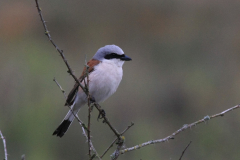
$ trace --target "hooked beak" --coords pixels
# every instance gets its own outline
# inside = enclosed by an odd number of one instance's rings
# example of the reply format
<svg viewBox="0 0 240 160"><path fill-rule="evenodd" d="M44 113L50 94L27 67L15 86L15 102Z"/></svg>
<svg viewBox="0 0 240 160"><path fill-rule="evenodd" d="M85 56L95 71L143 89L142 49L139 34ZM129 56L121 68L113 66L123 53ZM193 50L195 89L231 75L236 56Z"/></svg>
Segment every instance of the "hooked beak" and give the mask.
<svg viewBox="0 0 240 160"><path fill-rule="evenodd" d="M126 56L119 58L123 61L129 61L133 60L129 57L125 55Z"/></svg>

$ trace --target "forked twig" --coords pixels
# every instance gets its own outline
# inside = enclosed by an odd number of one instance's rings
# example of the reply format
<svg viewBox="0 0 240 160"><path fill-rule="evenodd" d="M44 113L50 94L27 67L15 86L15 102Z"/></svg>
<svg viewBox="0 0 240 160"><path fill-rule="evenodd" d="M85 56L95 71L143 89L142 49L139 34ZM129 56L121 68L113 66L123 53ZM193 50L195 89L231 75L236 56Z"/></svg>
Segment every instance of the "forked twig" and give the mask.
<svg viewBox="0 0 240 160"><path fill-rule="evenodd" d="M0 129L0 138L2 139L4 148L5 159L3 160L7 160L7 154L8 156L7 152L6 141Z"/></svg>

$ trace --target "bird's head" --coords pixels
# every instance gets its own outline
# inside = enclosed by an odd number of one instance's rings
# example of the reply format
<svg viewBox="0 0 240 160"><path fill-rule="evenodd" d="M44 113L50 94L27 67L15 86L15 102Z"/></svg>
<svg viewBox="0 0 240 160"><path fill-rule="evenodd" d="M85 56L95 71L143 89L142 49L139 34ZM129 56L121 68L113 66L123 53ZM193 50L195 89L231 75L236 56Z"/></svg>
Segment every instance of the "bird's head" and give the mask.
<svg viewBox="0 0 240 160"><path fill-rule="evenodd" d="M105 63L113 63L119 66L121 66L123 65L125 61L131 61L132 59L124 54L123 50L119 47L115 45L107 45L99 49L98 50L94 56L93 55L93 59L95 59L101 61Z"/></svg>

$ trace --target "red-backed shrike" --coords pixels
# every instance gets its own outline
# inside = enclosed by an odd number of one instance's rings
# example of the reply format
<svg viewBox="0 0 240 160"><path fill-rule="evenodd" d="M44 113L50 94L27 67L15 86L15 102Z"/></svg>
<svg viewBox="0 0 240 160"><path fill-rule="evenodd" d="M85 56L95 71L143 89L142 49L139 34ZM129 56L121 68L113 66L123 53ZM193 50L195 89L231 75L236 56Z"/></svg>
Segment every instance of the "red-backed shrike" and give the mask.
<svg viewBox="0 0 240 160"><path fill-rule="evenodd" d="M122 79L123 73L122 67L125 61L130 61L131 59L130 57L126 56L121 48L115 45L106 45L98 50L91 60L87 64L89 67L88 71L89 73L89 92L91 96L98 103L103 101L110 97L117 89ZM88 100L86 95L78 84L75 85L69 94L66 101L66 105L71 106L72 111L70 110L67 114L64 119L58 127L54 132L53 135L58 135L56 136L62 137L68 129L70 125L75 118L74 114L77 114L82 106L86 104ZM86 78L86 67L83 72L79 79L84 87L84 83L83 79ZM73 115L72 110L74 113Z"/></svg>

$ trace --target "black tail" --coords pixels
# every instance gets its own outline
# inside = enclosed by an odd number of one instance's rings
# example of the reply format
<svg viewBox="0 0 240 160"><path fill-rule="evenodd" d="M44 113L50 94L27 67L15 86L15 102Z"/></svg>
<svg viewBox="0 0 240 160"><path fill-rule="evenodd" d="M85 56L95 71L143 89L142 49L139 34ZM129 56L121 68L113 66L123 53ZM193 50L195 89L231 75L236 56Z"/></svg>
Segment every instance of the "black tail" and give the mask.
<svg viewBox="0 0 240 160"><path fill-rule="evenodd" d="M71 123L72 122L68 120L64 120L58 127L54 132L53 135L58 135L56 136L62 137L68 129Z"/></svg>

